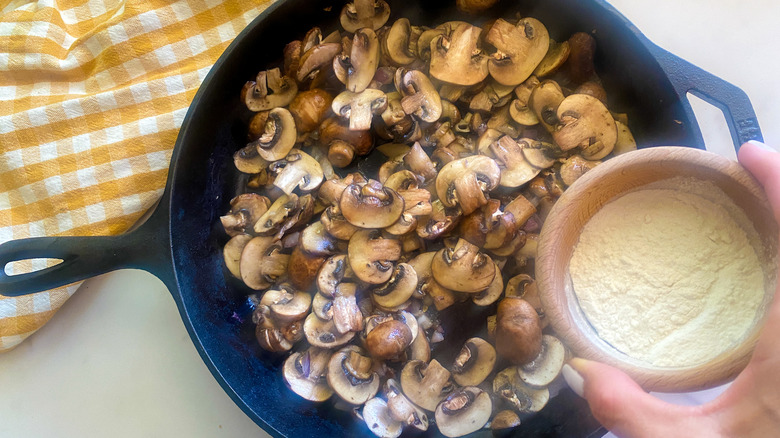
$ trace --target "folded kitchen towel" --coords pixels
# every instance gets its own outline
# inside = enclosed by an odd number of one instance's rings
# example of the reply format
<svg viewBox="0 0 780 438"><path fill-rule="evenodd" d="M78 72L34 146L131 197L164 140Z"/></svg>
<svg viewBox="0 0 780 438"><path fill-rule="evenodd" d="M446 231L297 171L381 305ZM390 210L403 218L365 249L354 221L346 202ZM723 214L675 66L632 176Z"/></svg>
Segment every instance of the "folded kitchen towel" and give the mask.
<svg viewBox="0 0 780 438"><path fill-rule="evenodd" d="M274 0L0 0L0 241L42 236L119 234L127 230L162 195L174 141L193 96L212 65L239 32ZM79 286L73 285L18 298L0 297L0 351L11 349L46 323ZM47 267L46 259L12 263L5 268L8 275Z"/></svg>

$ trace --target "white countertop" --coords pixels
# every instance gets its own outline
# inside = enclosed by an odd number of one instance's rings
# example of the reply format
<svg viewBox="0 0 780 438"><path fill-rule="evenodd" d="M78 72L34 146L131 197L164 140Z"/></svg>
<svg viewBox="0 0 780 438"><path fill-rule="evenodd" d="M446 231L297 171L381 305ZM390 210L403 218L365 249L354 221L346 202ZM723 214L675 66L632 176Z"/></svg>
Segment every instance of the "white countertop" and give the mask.
<svg viewBox="0 0 780 438"><path fill-rule="evenodd" d="M0 437L160 437L164 436L227 437L267 436L224 393L203 364L182 324L174 302L162 282L142 271L124 270L104 275L87 281L46 326L14 350L0 355ZM778 56L780 3L775 0L746 0L738 2L723 0L612 0L613 4L653 41L675 54L742 88L750 97L767 143L780 144L780 86L777 79L780 63ZM719 111L705 104L696 107L708 147L733 155L725 124ZM707 399L717 390L675 399L684 403L693 399Z"/></svg>

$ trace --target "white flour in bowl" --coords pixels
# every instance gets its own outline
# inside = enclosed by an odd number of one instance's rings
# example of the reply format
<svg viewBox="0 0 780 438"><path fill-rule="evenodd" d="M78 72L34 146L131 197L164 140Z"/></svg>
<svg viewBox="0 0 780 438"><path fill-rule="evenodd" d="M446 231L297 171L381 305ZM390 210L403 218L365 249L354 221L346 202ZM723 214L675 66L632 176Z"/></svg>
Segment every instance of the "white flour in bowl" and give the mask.
<svg viewBox="0 0 780 438"><path fill-rule="evenodd" d="M569 268L576 296L587 318L602 339L626 354L658 366L684 367L702 363L722 353L740 341L751 327L764 295L764 274L751 242L756 240L744 230L756 234L742 212L714 185L694 180L677 178L626 194L607 204L586 223L573 254ZM668 187L685 187L691 190L682 191Z"/></svg>

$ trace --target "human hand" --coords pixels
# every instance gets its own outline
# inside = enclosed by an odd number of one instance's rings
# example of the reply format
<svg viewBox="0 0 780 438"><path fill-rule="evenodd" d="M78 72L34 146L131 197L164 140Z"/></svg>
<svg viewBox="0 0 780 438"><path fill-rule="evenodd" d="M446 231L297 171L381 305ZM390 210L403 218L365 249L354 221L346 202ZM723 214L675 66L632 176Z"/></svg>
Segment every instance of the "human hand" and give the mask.
<svg viewBox="0 0 780 438"><path fill-rule="evenodd" d="M665 402L647 393L625 373L611 366L579 358L572 359L564 368L563 375L570 387L586 399L595 418L605 427L618 436L629 438L656 437L762 437L777 436L780 431L780 346L777 342L780 337L780 292L777 292L752 357L747 366L724 392L714 400L701 406L680 406ZM780 154L759 143L750 142L742 146L738 155L739 161L762 185L767 195L776 220L780 224Z"/></svg>

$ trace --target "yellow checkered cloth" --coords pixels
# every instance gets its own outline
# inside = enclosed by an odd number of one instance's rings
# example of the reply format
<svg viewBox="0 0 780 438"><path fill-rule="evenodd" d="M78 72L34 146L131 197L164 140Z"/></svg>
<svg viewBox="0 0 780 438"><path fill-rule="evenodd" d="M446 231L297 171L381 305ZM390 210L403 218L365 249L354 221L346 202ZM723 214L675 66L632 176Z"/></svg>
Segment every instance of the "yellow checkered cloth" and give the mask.
<svg viewBox="0 0 780 438"><path fill-rule="evenodd" d="M105 235L125 232L160 196L165 184L172 148L191 100L212 65L238 33L274 0L0 0L0 243L13 239L60 235ZM46 323L79 286L74 285L18 298L0 298L0 351L11 349ZM5 268L8 275L47 267L46 259L12 263Z"/></svg>

